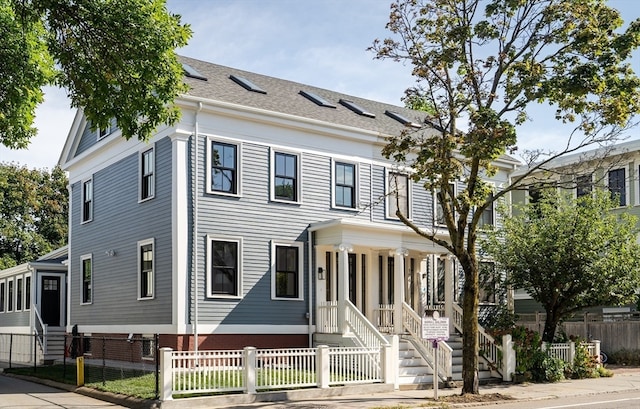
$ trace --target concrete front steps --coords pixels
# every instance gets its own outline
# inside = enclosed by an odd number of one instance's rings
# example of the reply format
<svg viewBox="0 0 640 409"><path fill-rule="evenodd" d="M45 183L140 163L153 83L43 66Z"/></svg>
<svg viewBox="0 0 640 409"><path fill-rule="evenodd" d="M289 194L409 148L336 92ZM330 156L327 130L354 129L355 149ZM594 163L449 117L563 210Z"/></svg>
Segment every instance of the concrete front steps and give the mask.
<svg viewBox="0 0 640 409"><path fill-rule="evenodd" d="M433 387L433 370L420 355L405 335L400 338L399 343L399 365L398 372L399 388L402 390L419 389L428 389ZM446 343L453 349L452 354L452 384L459 384L462 380L462 338L458 335L451 335L449 339ZM485 382L493 379L490 372L484 363L482 359L479 359L479 380Z"/></svg>
<svg viewBox="0 0 640 409"><path fill-rule="evenodd" d="M65 327L47 327L47 333L46 342L47 346L46 353L44 357L44 364L50 364L58 360L63 360L66 346L65 345Z"/></svg>

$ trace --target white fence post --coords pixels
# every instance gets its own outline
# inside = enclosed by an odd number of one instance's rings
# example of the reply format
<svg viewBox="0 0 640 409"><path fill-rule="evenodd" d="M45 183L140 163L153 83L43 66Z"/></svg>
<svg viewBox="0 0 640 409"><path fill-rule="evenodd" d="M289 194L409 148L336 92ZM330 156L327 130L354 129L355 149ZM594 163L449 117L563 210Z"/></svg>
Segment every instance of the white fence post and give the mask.
<svg viewBox="0 0 640 409"><path fill-rule="evenodd" d="M507 334L502 336L502 342L503 360L502 365L503 381L511 382L516 370L516 353L513 347L513 342L511 334Z"/></svg>
<svg viewBox="0 0 640 409"><path fill-rule="evenodd" d="M159 397L160 401L167 401L172 400L172 380L173 376L172 361L172 348L164 347L160 349L160 357L159 369L160 373L157 375L160 377L159 382Z"/></svg>
<svg viewBox="0 0 640 409"><path fill-rule="evenodd" d="M317 388L329 388L330 376L330 365L329 350L329 346L325 345L320 345L317 347L316 358L316 370Z"/></svg>
<svg viewBox="0 0 640 409"><path fill-rule="evenodd" d="M575 348L575 343L574 341L570 341L569 358L568 356L569 362L567 362L571 365L573 365L575 358L576 349Z"/></svg>
<svg viewBox="0 0 640 409"><path fill-rule="evenodd" d="M394 390L399 388L398 380L396 375L398 366L399 352L399 339L397 335L392 335L390 338L391 344L383 345L381 350L382 356L381 362L382 364L382 376L384 384L394 384Z"/></svg>
<svg viewBox="0 0 640 409"><path fill-rule="evenodd" d="M600 344L600 340L592 340L591 343L593 343L594 347L594 354L597 359L599 364L602 364L602 362L600 362L600 351L601 347Z"/></svg>
<svg viewBox="0 0 640 409"><path fill-rule="evenodd" d="M256 347L245 347L244 350L245 379L246 384L245 385L246 393L251 394L255 394L256 392L256 352Z"/></svg>

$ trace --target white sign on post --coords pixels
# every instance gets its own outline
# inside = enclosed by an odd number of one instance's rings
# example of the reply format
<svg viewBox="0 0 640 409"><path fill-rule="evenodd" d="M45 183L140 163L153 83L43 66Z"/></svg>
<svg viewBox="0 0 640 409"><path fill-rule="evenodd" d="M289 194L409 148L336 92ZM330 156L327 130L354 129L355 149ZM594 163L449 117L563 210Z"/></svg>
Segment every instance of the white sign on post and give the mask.
<svg viewBox="0 0 640 409"><path fill-rule="evenodd" d="M423 317L422 320L422 338L429 340L445 341L449 339L449 318L447 317L438 318L430 317Z"/></svg>

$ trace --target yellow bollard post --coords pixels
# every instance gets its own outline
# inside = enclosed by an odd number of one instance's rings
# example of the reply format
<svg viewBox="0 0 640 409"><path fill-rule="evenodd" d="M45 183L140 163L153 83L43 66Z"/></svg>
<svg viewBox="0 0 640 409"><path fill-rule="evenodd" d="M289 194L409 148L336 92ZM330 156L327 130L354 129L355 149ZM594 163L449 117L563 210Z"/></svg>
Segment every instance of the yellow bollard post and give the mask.
<svg viewBox="0 0 640 409"><path fill-rule="evenodd" d="M78 357L76 358L77 378L77 386L83 386L85 381L84 380L84 357Z"/></svg>

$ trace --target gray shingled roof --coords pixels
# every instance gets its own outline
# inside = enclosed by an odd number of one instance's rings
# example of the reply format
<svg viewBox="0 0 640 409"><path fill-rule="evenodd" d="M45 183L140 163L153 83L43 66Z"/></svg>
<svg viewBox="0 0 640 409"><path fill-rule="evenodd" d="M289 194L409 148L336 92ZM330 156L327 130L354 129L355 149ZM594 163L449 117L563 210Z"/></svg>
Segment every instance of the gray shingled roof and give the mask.
<svg viewBox="0 0 640 409"><path fill-rule="evenodd" d="M397 112L413 122L420 124L424 121L425 114L402 107L361 98L307 85L258 74L185 57L180 57L181 62L186 63L208 80L204 81L186 76L185 81L191 88L188 95L247 106L337 124L354 127L390 135L397 135L406 126L385 114L386 110ZM266 94L249 91L230 79L230 75L244 77L265 91ZM339 103L340 99L352 101L367 111L375 114L375 118L360 115ZM300 91L313 92L337 107L333 108L320 106L300 94Z"/></svg>

